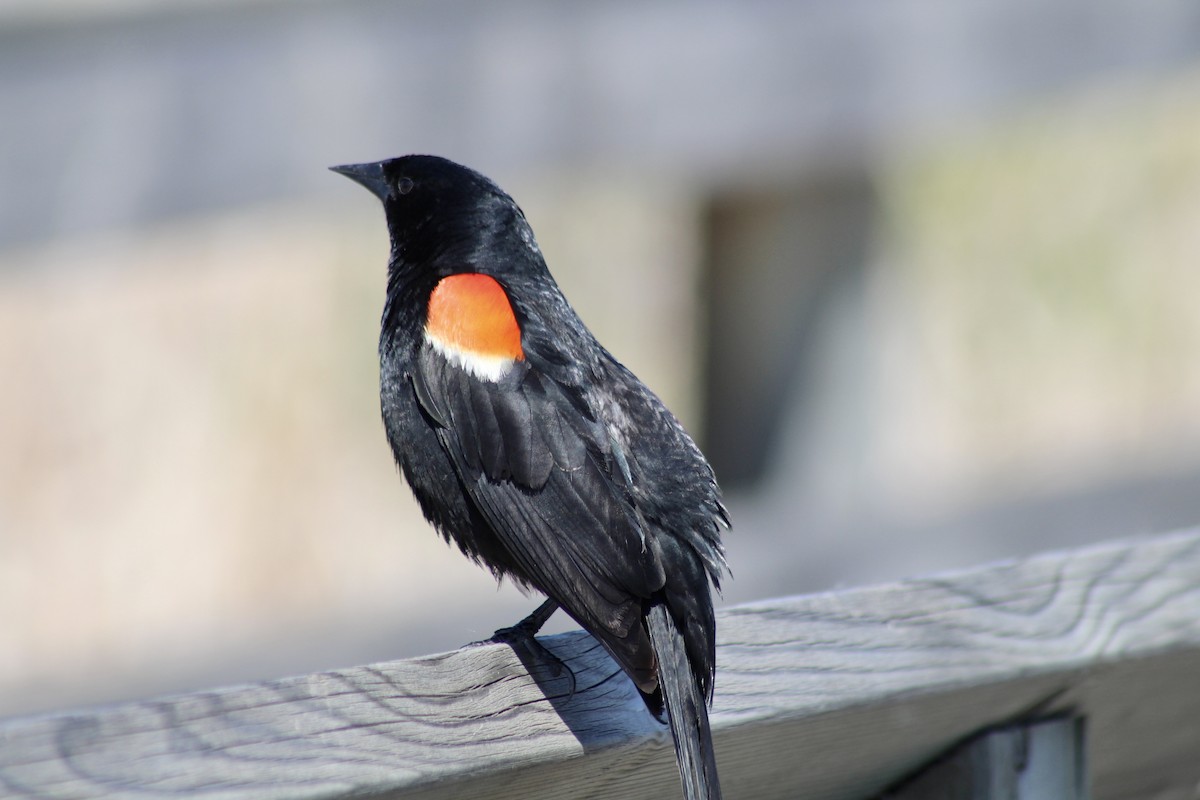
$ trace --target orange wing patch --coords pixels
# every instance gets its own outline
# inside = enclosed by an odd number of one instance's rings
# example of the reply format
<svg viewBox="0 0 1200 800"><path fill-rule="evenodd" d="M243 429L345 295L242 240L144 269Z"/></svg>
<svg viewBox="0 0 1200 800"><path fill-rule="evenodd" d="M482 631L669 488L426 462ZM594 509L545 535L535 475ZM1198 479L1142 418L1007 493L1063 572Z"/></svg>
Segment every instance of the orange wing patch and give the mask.
<svg viewBox="0 0 1200 800"><path fill-rule="evenodd" d="M481 377L497 381L512 362L524 359L519 327L507 294L496 280L484 274L468 273L449 276L441 280L431 293L428 305L425 330L426 339L444 356Z"/></svg>

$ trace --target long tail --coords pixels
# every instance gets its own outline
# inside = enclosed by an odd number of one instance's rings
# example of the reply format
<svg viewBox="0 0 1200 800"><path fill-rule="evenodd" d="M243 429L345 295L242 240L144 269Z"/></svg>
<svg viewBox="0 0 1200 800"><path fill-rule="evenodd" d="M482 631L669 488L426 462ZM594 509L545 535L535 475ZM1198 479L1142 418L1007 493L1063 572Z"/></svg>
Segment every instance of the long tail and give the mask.
<svg viewBox="0 0 1200 800"><path fill-rule="evenodd" d="M706 702L692 673L682 634L671 618L666 605L658 604L650 609L647 620L652 645L658 658L659 681L666 707L685 796L689 800L720 800L721 796Z"/></svg>

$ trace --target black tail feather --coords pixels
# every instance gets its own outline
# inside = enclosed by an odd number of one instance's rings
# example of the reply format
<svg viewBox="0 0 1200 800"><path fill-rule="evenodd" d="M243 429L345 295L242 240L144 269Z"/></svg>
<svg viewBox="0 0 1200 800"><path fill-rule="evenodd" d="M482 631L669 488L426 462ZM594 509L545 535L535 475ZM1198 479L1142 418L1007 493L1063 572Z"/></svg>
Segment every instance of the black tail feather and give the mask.
<svg viewBox="0 0 1200 800"><path fill-rule="evenodd" d="M721 796L707 710L706 698L699 687L688 660L683 637L665 605L659 604L652 607L646 617L652 644L658 659L659 682L666 707L685 796L689 800L720 800Z"/></svg>

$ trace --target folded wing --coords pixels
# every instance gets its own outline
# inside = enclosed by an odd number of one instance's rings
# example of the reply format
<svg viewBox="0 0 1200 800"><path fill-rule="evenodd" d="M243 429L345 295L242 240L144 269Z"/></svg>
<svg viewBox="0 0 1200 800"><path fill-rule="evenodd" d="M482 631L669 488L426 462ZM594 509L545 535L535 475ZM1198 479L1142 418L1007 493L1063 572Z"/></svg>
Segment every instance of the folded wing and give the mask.
<svg viewBox="0 0 1200 800"><path fill-rule="evenodd" d="M412 379L421 406L436 425L440 441L454 465L464 489L531 584L546 593L603 642L644 691L652 691L656 682L653 650L641 621L644 601L666 584L663 568L636 509L620 463L621 457L602 420L588 407L578 391L551 378L524 361L517 362L498 380L480 379L427 346L421 352Z"/></svg>

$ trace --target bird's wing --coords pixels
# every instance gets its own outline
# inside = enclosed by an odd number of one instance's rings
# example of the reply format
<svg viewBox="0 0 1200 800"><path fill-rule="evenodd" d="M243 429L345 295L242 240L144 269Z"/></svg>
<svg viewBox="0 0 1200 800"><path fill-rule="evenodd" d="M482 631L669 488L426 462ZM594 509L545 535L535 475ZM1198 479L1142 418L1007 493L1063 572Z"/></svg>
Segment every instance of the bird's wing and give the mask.
<svg viewBox="0 0 1200 800"><path fill-rule="evenodd" d="M499 381L480 377L451 362L430 346L423 346L411 377L419 402L438 431L440 442L452 461L466 491L526 577L595 634L607 633L621 641L631 636L645 641L639 622L643 600L664 586L665 576L655 550L647 546L645 529L634 507L616 446L603 422L578 393L523 361L517 361ZM653 664L625 665L632 669L653 668Z"/></svg>

